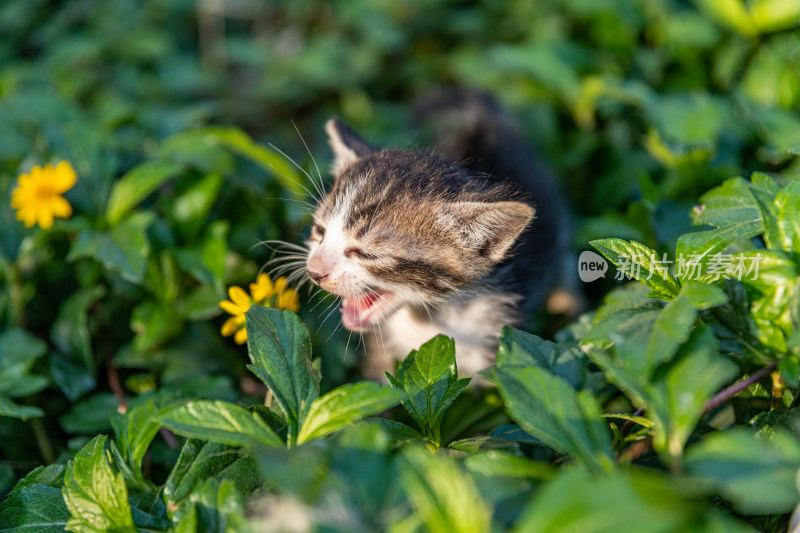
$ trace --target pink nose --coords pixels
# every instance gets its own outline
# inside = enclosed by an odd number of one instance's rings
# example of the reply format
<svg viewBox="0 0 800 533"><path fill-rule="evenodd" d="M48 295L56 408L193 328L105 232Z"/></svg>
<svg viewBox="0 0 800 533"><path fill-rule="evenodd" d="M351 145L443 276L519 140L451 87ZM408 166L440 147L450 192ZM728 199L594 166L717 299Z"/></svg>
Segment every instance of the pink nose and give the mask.
<svg viewBox="0 0 800 533"><path fill-rule="evenodd" d="M333 266L328 262L323 260L320 256L315 254L308 260L307 269L309 276L315 283L319 283L330 275Z"/></svg>

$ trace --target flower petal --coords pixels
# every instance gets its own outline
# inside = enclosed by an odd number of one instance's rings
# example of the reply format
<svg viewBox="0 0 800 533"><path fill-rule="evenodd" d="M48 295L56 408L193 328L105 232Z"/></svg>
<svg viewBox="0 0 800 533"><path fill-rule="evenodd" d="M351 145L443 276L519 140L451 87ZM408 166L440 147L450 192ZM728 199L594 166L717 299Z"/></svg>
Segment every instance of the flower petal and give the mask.
<svg viewBox="0 0 800 533"><path fill-rule="evenodd" d="M229 313L235 316L243 316L246 309L242 309L241 307L236 304L232 302L227 300L222 300L224 301L219 302L219 306L224 310Z"/></svg>
<svg viewBox="0 0 800 533"><path fill-rule="evenodd" d="M279 294L277 299L276 306L281 309L288 309L296 313L299 309L299 298L297 292L293 289L287 289Z"/></svg>
<svg viewBox="0 0 800 533"><path fill-rule="evenodd" d="M53 216L63 218L68 218L72 215L72 210L71 206L67 200L60 196L55 196L50 199L49 206L50 211L52 212Z"/></svg>
<svg viewBox="0 0 800 533"><path fill-rule="evenodd" d="M280 276L274 283L274 290L276 293L280 293L284 288L288 279L284 276Z"/></svg>
<svg viewBox="0 0 800 533"><path fill-rule="evenodd" d="M235 286L231 286L228 291L230 299L241 308L242 308L246 311L250 307L251 303L249 295L241 287Z"/></svg>
<svg viewBox="0 0 800 533"><path fill-rule="evenodd" d="M253 300L261 302L271 297L273 293L273 286L271 278L266 273L262 273L258 277L255 283L250 283L250 289Z"/></svg>
<svg viewBox="0 0 800 533"><path fill-rule="evenodd" d="M234 336L234 341L238 344L244 344L247 340L247 332L246 328L242 328L238 330Z"/></svg>
<svg viewBox="0 0 800 533"><path fill-rule="evenodd" d="M53 216L50 210L45 208L41 208L43 209L39 209L38 216L38 224L41 228L46 230L51 228L53 224Z"/></svg>
<svg viewBox="0 0 800 533"><path fill-rule="evenodd" d="M226 337L234 334L238 329L238 325L236 321L236 317L231 317L224 322L221 329L221 334Z"/></svg>
<svg viewBox="0 0 800 533"><path fill-rule="evenodd" d="M65 192L75 185L77 178L76 172L68 161L61 161L53 170L51 179L51 183L54 190L61 193Z"/></svg>

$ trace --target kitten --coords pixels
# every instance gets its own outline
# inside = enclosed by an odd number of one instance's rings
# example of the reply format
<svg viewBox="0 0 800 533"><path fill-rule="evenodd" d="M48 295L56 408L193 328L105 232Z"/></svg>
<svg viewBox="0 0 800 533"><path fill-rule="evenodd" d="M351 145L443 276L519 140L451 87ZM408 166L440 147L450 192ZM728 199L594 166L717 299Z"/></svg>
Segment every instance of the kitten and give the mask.
<svg viewBox="0 0 800 533"><path fill-rule="evenodd" d="M502 325L520 326L527 312L555 286L565 253L567 233L563 205L557 189L511 125L503 111L488 95L450 90L428 99L419 106L416 121L437 123L437 152L374 148L334 118L325 125L335 157L332 167L335 178L332 190L317 208L308 244L307 273L313 282L341 299L341 323L349 330L367 334L367 355L364 373L369 378L384 379L383 372L436 334L443 333L455 339L459 373L472 376L493 363Z"/></svg>

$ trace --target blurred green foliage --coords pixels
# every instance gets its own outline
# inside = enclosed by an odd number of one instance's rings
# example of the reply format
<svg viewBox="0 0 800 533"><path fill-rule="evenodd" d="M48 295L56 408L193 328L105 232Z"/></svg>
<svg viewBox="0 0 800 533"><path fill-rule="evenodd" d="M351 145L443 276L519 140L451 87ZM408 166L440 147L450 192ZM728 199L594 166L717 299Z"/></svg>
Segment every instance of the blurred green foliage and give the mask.
<svg viewBox="0 0 800 533"><path fill-rule="evenodd" d="M796 436L756 442L746 433L717 433L683 456L686 444L725 424L702 413L703 402L731 379L777 361L786 387L778 401L758 382L733 403L736 421L770 437L775 428L796 428L797 337L796 185L784 186L800 167L790 150L800 143L800 4L794 0L565 0L557 1L353 0L349 2L233 0L5 0L0 8L0 495L11 494L0 506L0 518L41 527L206 530L236 529L243 521L243 497L264 484L279 489L257 516L278 516L308 505L310 522L337 524L342 532L395 526L397 530L468 531L471 523L530 531L570 530L569 517L606 523L609 531L737 530L736 519L708 512L698 500L719 492L733 511L764 531L782 531L797 496L788 486L798 467ZM413 100L443 85L482 87L497 95L559 178L575 215L575 248L588 249L590 239L611 260L632 247L661 252L709 250L764 254L769 263L765 282L705 289L666 276L649 286L668 305L654 307L639 288L616 289L611 279L585 286L589 303L604 306L560 331L557 344L506 330L492 378L501 390L465 391L446 350L419 350L391 382L399 391L345 383L355 376L354 342L337 333L325 299L303 296L301 315L318 359L312 369L308 352L293 354L292 372L304 364L310 402L295 419L278 395L287 376L269 367L257 376L272 388L283 411L259 407L266 387L246 372L244 352L219 334L226 286L249 284L273 253L262 239L301 240L307 227L310 178L330 160L321 124L336 114L377 145L417 146L419 139L407 126ZM66 194L75 214L47 231L22 226L8 203L18 176L38 164L68 160L78 172L78 184ZM187 405L248 426L235 441L189 424ZM450 447L452 454L426 455L413 446L392 452L408 440ZM402 401L406 408L377 423L353 421ZM263 444L310 442L289 450L248 450L252 439ZM105 523L83 524L77 517L100 503ZM653 452L629 460L629 447L651 438ZM681 484L683 466L705 487L695 492ZM671 470L673 475L624 468L629 461ZM189 438L184 444L155 429L162 423ZM647 353L651 367L635 367L630 353ZM715 227L719 233L689 233L691 223ZM550 317L542 330L554 332L565 320ZM563 463L580 466L547 482ZM94 468L103 479L86 478L84 468ZM689 211L700 197L706 210ZM644 405L646 418L629 414ZM441 365L420 370L421 360Z"/></svg>

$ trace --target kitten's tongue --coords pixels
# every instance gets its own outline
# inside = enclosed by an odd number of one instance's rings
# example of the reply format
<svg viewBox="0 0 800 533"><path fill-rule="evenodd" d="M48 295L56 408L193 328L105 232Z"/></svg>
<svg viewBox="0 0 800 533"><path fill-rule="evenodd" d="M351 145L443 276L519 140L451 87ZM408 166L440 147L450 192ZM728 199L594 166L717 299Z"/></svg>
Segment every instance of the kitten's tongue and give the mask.
<svg viewBox="0 0 800 533"><path fill-rule="evenodd" d="M391 298L391 294L386 292L368 293L352 297L343 297L341 307L343 325L350 330L358 331L370 328L379 319L383 312L388 306Z"/></svg>

